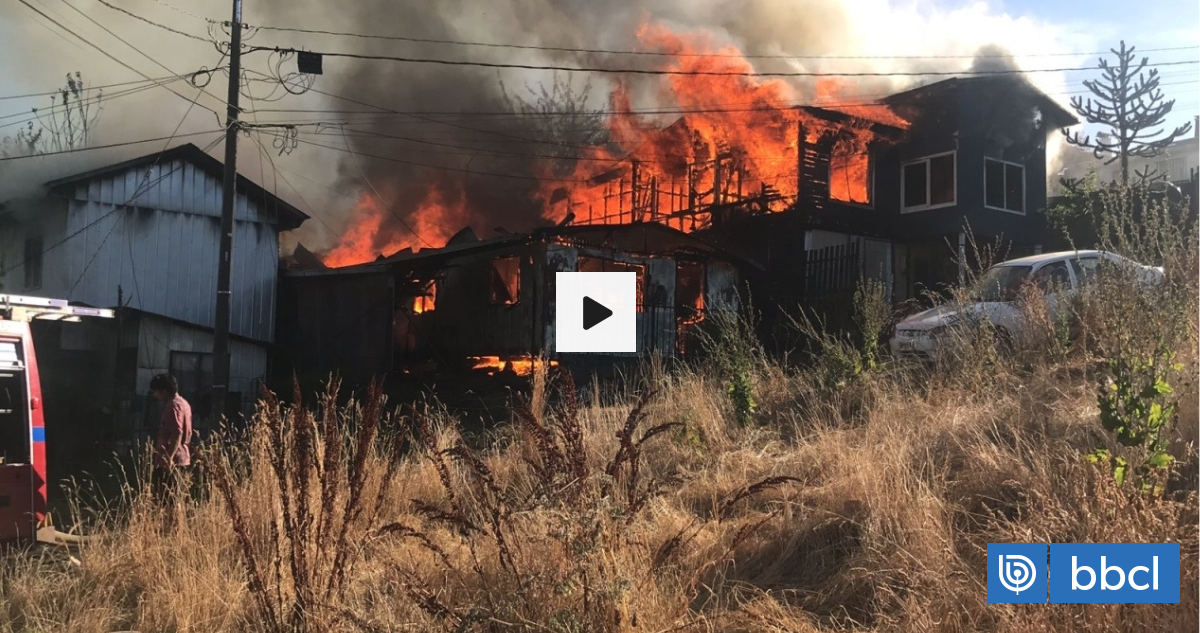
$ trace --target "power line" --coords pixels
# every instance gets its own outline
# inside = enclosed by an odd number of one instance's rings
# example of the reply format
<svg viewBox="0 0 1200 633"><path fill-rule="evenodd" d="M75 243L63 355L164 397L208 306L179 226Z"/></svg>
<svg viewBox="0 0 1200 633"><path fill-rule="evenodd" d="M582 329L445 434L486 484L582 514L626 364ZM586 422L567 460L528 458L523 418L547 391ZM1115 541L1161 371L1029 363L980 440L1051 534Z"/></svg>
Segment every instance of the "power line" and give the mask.
<svg viewBox="0 0 1200 633"><path fill-rule="evenodd" d="M1100 66L1066 67L1019 70L1014 69L969 71L907 71L893 72L871 71L861 72L791 71L775 71L771 72L650 69L526 64L380 55L338 52L308 51L327 57L423 64L504 69L538 70L616 74L689 76L772 77L863 77L944 76L979 76L1022 75L1036 73L1052 73L1097 70ZM266 51L281 53L294 53L305 52L294 48L272 47L250 47L247 52ZM1200 64L1199 60L1146 64L1147 68L1155 67Z"/></svg>
<svg viewBox="0 0 1200 633"><path fill-rule="evenodd" d="M121 98L156 88L163 84L176 80L172 79L165 82L158 82L107 94L102 93L73 103L57 103L47 108L33 108L0 116L0 120L23 116L27 118L0 124L0 128L18 125L35 120L40 120L44 114L58 114L78 105L85 105L89 106L103 104Z"/></svg>
<svg viewBox="0 0 1200 633"><path fill-rule="evenodd" d="M171 79L178 79L184 77L181 75L177 76L168 76L155 79L144 79L108 84L97 86L89 86L80 88L80 92L87 92L101 90L138 84L144 84L148 82L159 82ZM0 100L7 100L59 95L62 89L53 91L0 96Z"/></svg>
<svg viewBox="0 0 1200 633"><path fill-rule="evenodd" d="M63 3L92 23L140 55L166 71L173 74L178 74L154 57L146 53L110 29L106 27L84 12L73 5L67 0L62 0ZM189 110L197 103L197 99L190 99L172 89L167 88L182 98L190 102ZM225 105L225 101L207 92L203 86L198 86L201 94L207 95L215 99ZM214 110L214 115L219 116ZM222 59L226 56L223 54Z"/></svg>
<svg viewBox="0 0 1200 633"><path fill-rule="evenodd" d="M680 58L723 58L746 59L812 60L827 59L852 60L883 59L972 59L1038 57L1072 57L1110 54L1111 51L1072 53L1063 52L1053 53L968 55L760 55L734 53L670 53L658 51L644 51L595 48L567 47L481 42L477 41L363 34L351 32L269 26L251 26L259 30L348 37L363 39L397 41L415 43L508 49L596 54L645 56ZM1140 52L1160 52L1199 49L1196 45L1147 49Z"/></svg>
<svg viewBox="0 0 1200 633"><path fill-rule="evenodd" d="M153 81L152 78L126 63L109 53L101 47L88 40L65 26L60 22L52 18L29 3L28 0L17 0L17 1L63 30L96 50L111 60L149 81ZM190 99L166 85L162 86L177 96L188 101L192 101ZM219 116L216 112L205 106L200 106L206 108L215 115ZM168 72L174 72L167 68Z"/></svg>
<svg viewBox="0 0 1200 633"><path fill-rule="evenodd" d="M78 153L146 143L160 141L168 141L174 138L180 138L221 132L224 130L206 130L208 131L180 134L174 134L167 136L115 143L103 145L99 145L35 154L16 156L0 157L0 161L5 161L20 160L34 158L39 158L57 155Z"/></svg>
<svg viewBox="0 0 1200 633"><path fill-rule="evenodd" d="M105 0L96 0L101 4L111 9L143 22L172 33L177 34L195 40L212 44L212 40L182 31L166 25L156 22L110 3Z"/></svg>

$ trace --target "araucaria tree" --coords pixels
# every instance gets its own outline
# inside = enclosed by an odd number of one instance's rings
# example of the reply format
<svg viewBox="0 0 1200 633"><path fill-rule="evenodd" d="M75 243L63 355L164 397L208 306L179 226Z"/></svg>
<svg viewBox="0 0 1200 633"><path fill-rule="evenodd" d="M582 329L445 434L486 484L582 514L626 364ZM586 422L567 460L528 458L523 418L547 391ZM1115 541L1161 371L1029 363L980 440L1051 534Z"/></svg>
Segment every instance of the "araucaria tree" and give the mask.
<svg viewBox="0 0 1200 633"><path fill-rule="evenodd" d="M1127 47L1123 40L1119 49L1110 49L1117 58L1115 65L1103 58L1098 59L1102 77L1095 80L1086 80L1082 83L1093 95L1086 98L1073 96L1071 103L1075 111L1088 123L1102 125L1110 129L1108 136L1099 135L1094 139L1088 135L1062 130L1069 144L1093 150L1095 158L1105 159L1106 165L1119 160L1122 184L1129 184L1129 157L1151 158L1160 155L1176 138L1189 132L1192 126L1190 122L1176 128L1168 134L1160 127L1173 109L1175 100L1165 100L1159 86L1160 81L1158 69L1147 69L1148 57L1135 62L1135 46ZM1136 174L1143 182L1155 176L1148 168L1145 173Z"/></svg>

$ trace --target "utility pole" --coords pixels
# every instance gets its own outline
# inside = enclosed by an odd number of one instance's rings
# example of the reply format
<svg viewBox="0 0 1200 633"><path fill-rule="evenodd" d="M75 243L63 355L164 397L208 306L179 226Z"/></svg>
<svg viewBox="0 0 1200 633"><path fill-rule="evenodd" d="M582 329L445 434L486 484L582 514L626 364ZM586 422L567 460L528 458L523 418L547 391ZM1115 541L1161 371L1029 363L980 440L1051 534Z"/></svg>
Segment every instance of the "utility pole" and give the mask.
<svg viewBox="0 0 1200 633"><path fill-rule="evenodd" d="M234 215L237 182L236 167L239 106L242 0L233 0L233 13L230 28L229 74L222 200L221 228L213 350L213 419L218 422L224 413L229 386L230 365L231 277L235 222Z"/></svg>

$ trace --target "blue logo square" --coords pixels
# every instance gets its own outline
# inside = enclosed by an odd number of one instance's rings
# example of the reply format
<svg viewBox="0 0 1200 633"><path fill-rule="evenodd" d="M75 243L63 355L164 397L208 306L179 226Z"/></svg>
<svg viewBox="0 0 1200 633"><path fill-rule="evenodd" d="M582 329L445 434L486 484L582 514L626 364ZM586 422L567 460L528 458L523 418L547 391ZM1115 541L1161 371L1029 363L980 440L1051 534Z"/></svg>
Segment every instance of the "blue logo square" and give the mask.
<svg viewBox="0 0 1200 633"><path fill-rule="evenodd" d="M1180 587L1181 549L1178 543L1058 543L1050 545L1050 603L1180 603Z"/></svg>
<svg viewBox="0 0 1200 633"><path fill-rule="evenodd" d="M1030 543L988 543L987 548L987 600L988 604L1007 603L1045 603L1047 599L1047 545Z"/></svg>

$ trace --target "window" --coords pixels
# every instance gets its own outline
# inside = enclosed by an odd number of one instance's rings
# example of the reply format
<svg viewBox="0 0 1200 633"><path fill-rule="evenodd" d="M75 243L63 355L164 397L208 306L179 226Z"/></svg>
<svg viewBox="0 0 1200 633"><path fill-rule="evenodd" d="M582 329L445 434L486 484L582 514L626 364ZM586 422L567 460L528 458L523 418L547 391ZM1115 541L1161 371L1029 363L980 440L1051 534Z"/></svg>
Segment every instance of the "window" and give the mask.
<svg viewBox="0 0 1200 633"><path fill-rule="evenodd" d="M1047 264L1033 273L1032 279L1037 286L1045 292L1050 292L1071 287L1068 265L1065 261L1058 261Z"/></svg>
<svg viewBox="0 0 1200 633"><path fill-rule="evenodd" d="M644 305L643 288L645 277L645 267L641 265L582 255L578 259L577 268L579 272L633 272L637 273L636 292L637 306L638 312L642 311Z"/></svg>
<svg viewBox="0 0 1200 633"><path fill-rule="evenodd" d="M835 155L831 157L829 168L829 195L831 200L869 206L872 202L873 166L869 153L862 152L838 155L835 149Z"/></svg>
<svg viewBox="0 0 1200 633"><path fill-rule="evenodd" d="M24 272L24 288L28 290L39 289L42 285L43 259L43 239L39 236L25 239L23 264Z"/></svg>
<svg viewBox="0 0 1200 633"><path fill-rule="evenodd" d="M1100 259L1095 257L1088 257L1070 260L1070 264L1080 285L1091 283L1097 279L1101 264Z"/></svg>
<svg viewBox="0 0 1200 633"><path fill-rule="evenodd" d="M706 282L705 267L703 263L697 262L679 261L676 265L675 300L677 317L681 323L688 324L700 321L705 309L705 288Z"/></svg>
<svg viewBox="0 0 1200 633"><path fill-rule="evenodd" d="M210 393L213 381L213 358L212 353L186 352L171 351L170 356L170 374L176 378L180 394L195 406L202 400L201 396Z"/></svg>
<svg viewBox="0 0 1200 633"><path fill-rule="evenodd" d="M422 293L413 297L412 314L420 314L434 311L436 307L437 287L437 280L431 280L423 286Z"/></svg>
<svg viewBox="0 0 1200 633"><path fill-rule="evenodd" d="M915 160L902 165L902 205L905 212L916 211L953 205L956 201L955 151Z"/></svg>
<svg viewBox="0 0 1200 633"><path fill-rule="evenodd" d="M520 296L520 258L515 256L497 258L492 261L489 278L489 291L491 304L510 306L518 303Z"/></svg>
<svg viewBox="0 0 1200 633"><path fill-rule="evenodd" d="M1024 169L1023 165L985 158L985 207L1019 213L1025 213L1025 190Z"/></svg>

